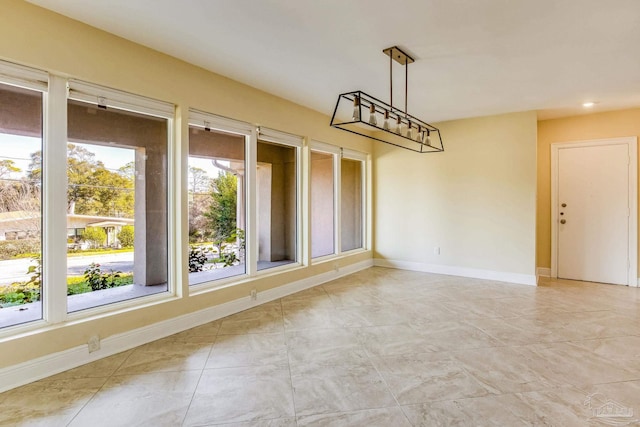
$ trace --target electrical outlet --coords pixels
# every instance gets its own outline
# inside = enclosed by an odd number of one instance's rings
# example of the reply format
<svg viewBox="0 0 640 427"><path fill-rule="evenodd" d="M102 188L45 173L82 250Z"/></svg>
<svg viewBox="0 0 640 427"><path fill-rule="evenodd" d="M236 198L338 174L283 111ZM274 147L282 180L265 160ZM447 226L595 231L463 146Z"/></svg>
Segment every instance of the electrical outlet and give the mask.
<svg viewBox="0 0 640 427"><path fill-rule="evenodd" d="M339 271L339 264L338 262L334 262L333 265L334 270L337 272Z"/></svg>
<svg viewBox="0 0 640 427"><path fill-rule="evenodd" d="M436 255L440 255L440 247L434 247L434 254Z"/></svg>
<svg viewBox="0 0 640 427"><path fill-rule="evenodd" d="M90 337L88 341L88 349L89 353L91 353L100 350L100 340L99 336L95 335L91 337Z"/></svg>
<svg viewBox="0 0 640 427"><path fill-rule="evenodd" d="M257 300L257 291L256 289L252 289L250 293L251 300Z"/></svg>

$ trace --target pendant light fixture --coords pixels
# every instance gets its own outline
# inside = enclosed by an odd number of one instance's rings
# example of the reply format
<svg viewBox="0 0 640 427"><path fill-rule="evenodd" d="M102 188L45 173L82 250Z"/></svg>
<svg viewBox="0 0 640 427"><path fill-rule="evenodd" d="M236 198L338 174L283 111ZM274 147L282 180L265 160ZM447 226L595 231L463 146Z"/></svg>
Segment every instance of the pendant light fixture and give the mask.
<svg viewBox="0 0 640 427"><path fill-rule="evenodd" d="M444 148L439 129L407 113L408 85L408 65L414 62L413 58L396 46L382 50L389 58L390 82L390 100L388 104L361 91L354 91L340 94L331 120L330 126L372 139L420 153L435 152L443 152ZM393 106L393 60L405 68L405 100L404 111ZM369 109L369 115L364 118L362 114L362 108ZM381 114L383 118L382 126L379 125L377 114ZM392 127L390 124L391 119L396 123Z"/></svg>

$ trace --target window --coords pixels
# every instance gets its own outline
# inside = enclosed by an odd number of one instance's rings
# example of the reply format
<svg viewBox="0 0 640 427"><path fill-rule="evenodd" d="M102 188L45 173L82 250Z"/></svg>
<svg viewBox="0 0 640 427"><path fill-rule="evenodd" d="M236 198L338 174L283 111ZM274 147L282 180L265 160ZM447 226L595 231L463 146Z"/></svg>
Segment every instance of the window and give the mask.
<svg viewBox="0 0 640 427"><path fill-rule="evenodd" d="M311 259L316 259L365 248L365 198L366 154L311 140L310 147L310 197Z"/></svg>
<svg viewBox="0 0 640 427"><path fill-rule="evenodd" d="M254 276L257 271L299 263L299 226L300 204L299 185L302 138L270 129L257 129L248 124L191 109L189 123L189 151L187 183L189 218L189 285L200 285L243 275Z"/></svg>
<svg viewBox="0 0 640 427"><path fill-rule="evenodd" d="M46 88L46 75L34 73L0 62L0 107L0 328L42 319L43 314L41 298L42 294L41 264L42 228L42 190L43 106L43 92ZM7 68L10 75L13 71L18 78L7 78ZM28 77L33 73L38 85ZM19 77L24 75L28 78L22 81Z"/></svg>
<svg viewBox="0 0 640 427"><path fill-rule="evenodd" d="M246 222L246 179L245 175L247 135L212 129L211 120L198 120L194 114L193 123L189 126L188 189L189 223L189 284L192 285L245 274L246 270L245 242Z"/></svg>
<svg viewBox="0 0 640 427"><path fill-rule="evenodd" d="M315 258L335 254L335 160L336 156L334 154L313 150L312 149L310 162L311 228L311 258Z"/></svg>
<svg viewBox="0 0 640 427"><path fill-rule="evenodd" d="M348 158L341 158L341 251L344 252L363 247L363 173L364 169L362 161Z"/></svg>
<svg viewBox="0 0 640 427"><path fill-rule="evenodd" d="M263 270L279 266L298 262L298 192L299 188L298 181L299 152L302 142L301 138L269 130L261 130L257 144L256 199L257 233L257 243L258 251L257 270Z"/></svg>
<svg viewBox="0 0 640 427"><path fill-rule="evenodd" d="M72 312L168 291L168 150L170 119L145 112L144 106L137 106L135 97L71 81L70 97L68 101L67 186L67 228L74 231L68 233L67 252L68 311ZM128 101L127 105L118 102L119 96Z"/></svg>

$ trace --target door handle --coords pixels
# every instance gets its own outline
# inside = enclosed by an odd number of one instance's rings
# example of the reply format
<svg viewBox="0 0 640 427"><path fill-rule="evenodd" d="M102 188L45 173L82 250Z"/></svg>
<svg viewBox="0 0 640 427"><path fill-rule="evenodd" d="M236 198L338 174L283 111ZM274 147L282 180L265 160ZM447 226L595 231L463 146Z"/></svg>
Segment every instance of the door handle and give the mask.
<svg viewBox="0 0 640 427"><path fill-rule="evenodd" d="M561 224L565 224L566 222L566 220L565 219L561 219L560 222Z"/></svg>

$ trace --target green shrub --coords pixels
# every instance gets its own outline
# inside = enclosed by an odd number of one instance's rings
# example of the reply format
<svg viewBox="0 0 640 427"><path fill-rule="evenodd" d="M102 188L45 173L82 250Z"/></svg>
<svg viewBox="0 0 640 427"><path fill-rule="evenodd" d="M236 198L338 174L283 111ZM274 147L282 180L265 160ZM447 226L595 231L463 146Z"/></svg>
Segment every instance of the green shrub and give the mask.
<svg viewBox="0 0 640 427"><path fill-rule="evenodd" d="M220 256L219 260L224 263L223 267L229 267L234 265L238 262L240 261L236 254L234 250L230 250L224 249L220 255Z"/></svg>
<svg viewBox="0 0 640 427"><path fill-rule="evenodd" d="M0 260L5 260L17 257L22 257L28 254L29 255L40 253L41 247L40 239L22 239L20 240L8 240L0 241Z"/></svg>
<svg viewBox="0 0 640 427"><path fill-rule="evenodd" d="M35 302L40 300L40 286L32 283L22 282L18 282L8 285L0 285L0 306L6 307L7 306L17 305L27 303Z"/></svg>
<svg viewBox="0 0 640 427"><path fill-rule="evenodd" d="M104 228L100 227L86 227L82 235L82 239L88 242L95 248L104 245L106 242L107 236Z"/></svg>
<svg viewBox="0 0 640 427"><path fill-rule="evenodd" d="M101 290L111 288L116 286L116 281L120 276L121 271L116 272L102 273L100 268L100 264L95 263L91 263L89 267L84 271L84 276L87 282L93 291Z"/></svg>
<svg viewBox="0 0 640 427"><path fill-rule="evenodd" d="M198 246L190 246L189 251L189 272L200 272L204 270L204 265L207 261L207 256L208 250L202 247Z"/></svg>
<svg viewBox="0 0 640 427"><path fill-rule="evenodd" d="M121 229L117 236L118 240L119 240L122 247L132 247L134 244L134 227L130 225L124 225Z"/></svg>

